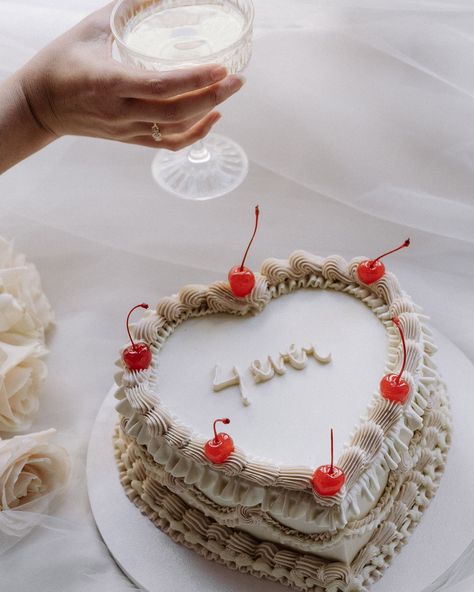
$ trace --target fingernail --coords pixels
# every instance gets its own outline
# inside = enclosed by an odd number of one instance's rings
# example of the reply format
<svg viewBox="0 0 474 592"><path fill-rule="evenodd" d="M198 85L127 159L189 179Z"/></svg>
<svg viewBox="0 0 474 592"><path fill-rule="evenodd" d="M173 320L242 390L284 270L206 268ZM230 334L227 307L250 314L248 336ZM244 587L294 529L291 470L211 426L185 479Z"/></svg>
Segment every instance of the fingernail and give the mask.
<svg viewBox="0 0 474 592"><path fill-rule="evenodd" d="M232 92L236 92L238 90L242 87L246 80L244 76L238 75L233 75L229 77L228 82L229 88Z"/></svg>
<svg viewBox="0 0 474 592"><path fill-rule="evenodd" d="M212 80L214 81L218 81L224 78L227 74L227 70L225 67L219 66L213 69L212 68L210 75Z"/></svg>

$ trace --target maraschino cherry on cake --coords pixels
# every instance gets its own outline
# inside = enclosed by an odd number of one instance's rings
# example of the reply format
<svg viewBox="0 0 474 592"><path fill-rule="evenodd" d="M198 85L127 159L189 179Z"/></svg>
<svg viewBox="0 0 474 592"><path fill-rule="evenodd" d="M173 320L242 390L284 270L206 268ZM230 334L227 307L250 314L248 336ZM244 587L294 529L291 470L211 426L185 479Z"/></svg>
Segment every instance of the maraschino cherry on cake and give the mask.
<svg viewBox="0 0 474 592"><path fill-rule="evenodd" d="M216 464L220 464L226 461L235 449L231 436L224 432L217 433L216 428L216 423L221 422L225 424L230 424L230 418L222 418L214 421L213 425L214 437L207 441L204 447L204 453L209 462Z"/></svg>
<svg viewBox="0 0 474 592"><path fill-rule="evenodd" d="M345 474L342 469L334 465L334 440L333 429L331 429L331 464L319 466L315 471L312 478L312 484L315 491L321 496L328 497L336 495L342 488L345 481Z"/></svg>
<svg viewBox="0 0 474 592"><path fill-rule="evenodd" d="M148 309L150 305L143 303L133 307L128 313L126 320L126 328L131 344L124 349L122 356L124 364L130 371L135 371L146 370L150 365L152 357L150 347L144 342L135 343L130 332L129 322L131 315L137 308Z"/></svg>
<svg viewBox="0 0 474 592"><path fill-rule="evenodd" d="M132 502L172 539L229 568L276 581L302 591L354 592L366 590L375 582L403 546L434 495L444 468L450 441L451 426L446 389L433 360L436 349L424 315L401 288L395 275L386 269L374 281L373 260L360 257L347 261L336 254L325 258L297 250L286 260L269 258L264 262L249 292L241 296L228 281L186 286L173 296L164 298L133 327L133 338L148 347L152 355L147 367L136 369L127 364L125 356L120 360L116 396L120 423L115 436L116 456L122 485ZM218 361L227 365L229 389L212 391L212 370ZM273 371L253 381L250 367L259 370L265 365ZM236 391L245 387L251 404L244 407ZM333 433L337 443L344 441L335 460ZM260 351L263 362L249 364ZM305 337L318 343L301 343Z"/></svg>
<svg viewBox="0 0 474 592"><path fill-rule="evenodd" d="M230 269L228 276L229 285L232 293L238 297L244 297L250 295L255 285L255 275L249 268L245 266L245 263L248 253L257 231L260 212L258 204L255 208L255 225L254 230L240 265L235 266Z"/></svg>

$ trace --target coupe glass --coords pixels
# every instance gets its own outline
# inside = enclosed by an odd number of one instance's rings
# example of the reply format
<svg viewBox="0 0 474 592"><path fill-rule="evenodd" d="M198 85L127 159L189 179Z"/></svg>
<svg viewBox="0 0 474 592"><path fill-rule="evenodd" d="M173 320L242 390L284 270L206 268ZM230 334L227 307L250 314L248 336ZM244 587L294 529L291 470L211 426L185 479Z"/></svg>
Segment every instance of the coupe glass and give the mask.
<svg viewBox="0 0 474 592"><path fill-rule="evenodd" d="M111 16L111 27L122 62L136 67L158 71L166 71L213 63L224 65L230 73L239 73L247 64L251 55L254 8L251 0L120 0L116 5ZM231 139L211 132L204 140L178 152L159 150L152 163L152 173L158 184L168 191L186 199L203 200L221 196L235 189L246 177L248 170L248 161L244 150Z"/></svg>

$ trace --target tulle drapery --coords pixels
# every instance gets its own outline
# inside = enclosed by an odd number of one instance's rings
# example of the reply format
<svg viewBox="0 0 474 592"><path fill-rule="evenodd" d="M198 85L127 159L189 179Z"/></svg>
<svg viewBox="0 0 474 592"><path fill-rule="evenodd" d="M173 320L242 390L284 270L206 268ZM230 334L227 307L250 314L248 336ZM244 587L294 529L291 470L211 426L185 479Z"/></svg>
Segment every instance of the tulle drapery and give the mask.
<svg viewBox="0 0 474 592"><path fill-rule="evenodd" d="M87 503L84 468L87 439L97 410L110 385L115 354L124 338L121 313L131 304L147 298L152 302L189 282L209 282L224 273L239 251L251 207L259 200L266 221L253 255L256 264L267 256L285 256L296 247L327 254L331 253L375 255L409 236L413 239L410 253L390 263L416 301L422 302L434 323L474 361L474 199L474 5L470 0L378 1L256 0L255 48L245 89L223 107L222 130L243 144L251 160L251 174L242 188L228 198L205 204L188 204L158 193L149 173L150 151L86 139L62 139L0 178L1 208L0 233L13 236L40 268L44 286L58 315L58 326L51 339L50 376L35 429L55 426L74 461L75 479L53 516L31 515L41 523L33 533L0 557L6 591L17 588L21 571L24 592L35 589L100 591L133 589L111 561L94 528ZM102 4L96 1L0 0L0 77L8 75L48 41ZM474 565L471 545L451 570L424 592L470 592ZM10 529L12 516L0 517ZM60 565L47 561L55 555Z"/></svg>

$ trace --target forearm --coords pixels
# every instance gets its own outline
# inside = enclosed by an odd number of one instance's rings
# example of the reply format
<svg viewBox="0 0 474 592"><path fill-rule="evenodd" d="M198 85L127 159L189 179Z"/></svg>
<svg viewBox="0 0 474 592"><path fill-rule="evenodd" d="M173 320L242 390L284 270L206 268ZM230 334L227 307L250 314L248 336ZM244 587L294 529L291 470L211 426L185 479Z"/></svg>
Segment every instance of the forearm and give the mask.
<svg viewBox="0 0 474 592"><path fill-rule="evenodd" d="M21 70L14 75L0 83L0 174L27 157L50 143L56 136L52 133L45 130L35 117L34 113L30 107L22 82L23 71Z"/></svg>

